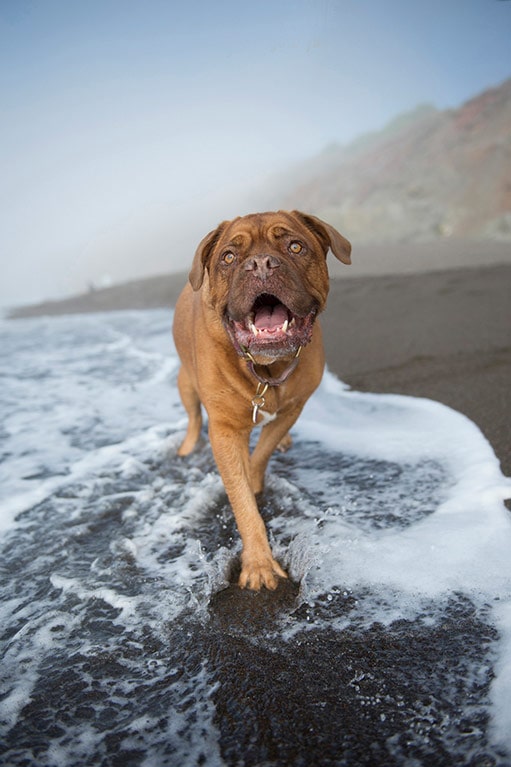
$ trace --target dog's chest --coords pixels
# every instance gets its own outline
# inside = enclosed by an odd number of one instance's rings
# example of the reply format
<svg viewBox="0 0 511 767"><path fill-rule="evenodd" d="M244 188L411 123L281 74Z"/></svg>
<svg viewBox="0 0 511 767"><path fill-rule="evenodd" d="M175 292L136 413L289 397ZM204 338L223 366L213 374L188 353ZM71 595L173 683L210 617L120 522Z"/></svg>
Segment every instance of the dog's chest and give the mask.
<svg viewBox="0 0 511 767"><path fill-rule="evenodd" d="M264 426L274 420L277 416L279 408L278 396L274 390L268 391L269 387L268 383L264 384L259 384L255 395L251 402L252 406L252 424L259 426ZM269 403L268 398L271 400Z"/></svg>
<svg viewBox="0 0 511 767"><path fill-rule="evenodd" d="M257 425L264 426L269 423L276 419L278 413L270 413L264 410L258 409L257 414Z"/></svg>

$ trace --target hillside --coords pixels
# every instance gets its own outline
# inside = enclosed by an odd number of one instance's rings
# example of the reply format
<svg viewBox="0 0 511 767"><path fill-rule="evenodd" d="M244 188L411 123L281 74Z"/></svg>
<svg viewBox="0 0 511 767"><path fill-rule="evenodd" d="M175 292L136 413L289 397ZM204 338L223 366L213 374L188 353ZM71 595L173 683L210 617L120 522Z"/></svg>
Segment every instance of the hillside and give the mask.
<svg viewBox="0 0 511 767"><path fill-rule="evenodd" d="M295 207L310 211L328 220L357 242L414 241L450 236L503 239L511 241L511 78L500 86L486 91L455 110L438 111L432 107L424 106L396 119L381 132L369 134L347 147L331 146L318 157L300 167L280 190L281 207Z"/></svg>

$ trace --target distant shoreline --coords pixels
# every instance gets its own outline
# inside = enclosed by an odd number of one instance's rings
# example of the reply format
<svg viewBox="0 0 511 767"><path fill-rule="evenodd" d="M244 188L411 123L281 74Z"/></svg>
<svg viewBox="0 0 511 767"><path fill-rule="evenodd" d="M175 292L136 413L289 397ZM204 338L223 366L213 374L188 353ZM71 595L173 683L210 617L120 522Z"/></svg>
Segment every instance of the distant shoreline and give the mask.
<svg viewBox="0 0 511 767"><path fill-rule="evenodd" d="M187 272L176 274L169 274L132 281L106 288L102 288L62 299L46 301L40 303L17 307L8 310L7 315L8 319L18 319L30 317L110 311L159 308L167 307L171 308L174 304L187 279Z"/></svg>
<svg viewBox="0 0 511 767"><path fill-rule="evenodd" d="M354 245L353 264L347 268L329 256L329 270L332 278L340 277L344 279L371 278L394 275L421 274L454 269L477 268L511 263L511 243L486 240L441 239L427 242L372 244ZM177 273L168 273L130 281L72 296L63 299L49 300L38 303L13 307L6 311L6 316L13 319L46 315L57 315L69 313L172 307L187 280L188 270Z"/></svg>

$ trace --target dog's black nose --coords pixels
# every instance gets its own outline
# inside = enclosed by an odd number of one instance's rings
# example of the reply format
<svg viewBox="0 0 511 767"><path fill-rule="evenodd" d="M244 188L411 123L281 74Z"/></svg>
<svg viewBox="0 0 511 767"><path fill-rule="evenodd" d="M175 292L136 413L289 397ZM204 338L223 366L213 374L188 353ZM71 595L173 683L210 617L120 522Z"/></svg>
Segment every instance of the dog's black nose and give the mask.
<svg viewBox="0 0 511 767"><path fill-rule="evenodd" d="M254 272L254 275L264 280L265 279L272 275L273 271L280 266L280 260L275 256L267 254L261 254L248 259L244 265L245 270Z"/></svg>

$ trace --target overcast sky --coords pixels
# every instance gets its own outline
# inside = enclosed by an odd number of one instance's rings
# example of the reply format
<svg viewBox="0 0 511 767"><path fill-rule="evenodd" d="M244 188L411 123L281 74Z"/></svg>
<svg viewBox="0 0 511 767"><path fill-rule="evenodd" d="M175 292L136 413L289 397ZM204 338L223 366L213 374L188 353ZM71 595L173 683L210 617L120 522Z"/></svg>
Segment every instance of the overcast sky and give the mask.
<svg viewBox="0 0 511 767"><path fill-rule="evenodd" d="M194 246L220 219L246 212L244 194L273 172L315 155L331 142L346 143L363 132L378 129L396 115L426 101L440 108L456 107L469 98L511 76L511 2L501 0L221 0L9 0L0 0L0 306L81 292L90 284L188 268Z"/></svg>

